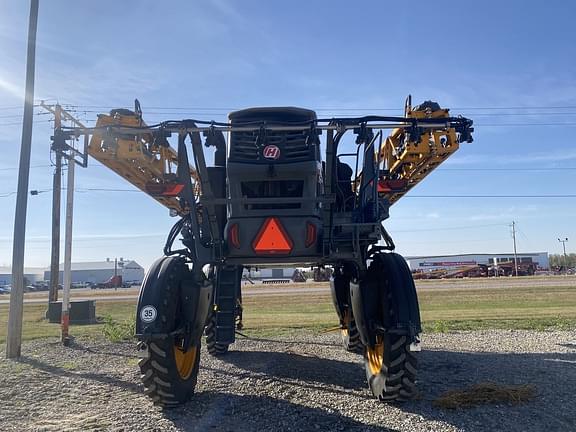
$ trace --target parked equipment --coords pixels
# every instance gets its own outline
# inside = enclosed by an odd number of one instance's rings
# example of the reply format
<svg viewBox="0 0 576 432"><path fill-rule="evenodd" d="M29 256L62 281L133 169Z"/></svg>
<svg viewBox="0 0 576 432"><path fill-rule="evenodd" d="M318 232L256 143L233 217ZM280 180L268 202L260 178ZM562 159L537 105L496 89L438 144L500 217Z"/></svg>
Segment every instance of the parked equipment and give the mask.
<svg viewBox="0 0 576 432"><path fill-rule="evenodd" d="M61 128L54 133L57 141L90 134L89 154L180 216L168 236L163 255L150 267L141 288L137 312L136 332L146 356L140 363L146 393L160 406L180 405L192 396L198 376L201 338L205 332L208 351L213 355L224 355L235 340L235 332L242 323L241 279L244 267L294 265L333 269L331 289L346 349L363 353L368 386L380 401L407 400L415 394L416 357L421 329L418 301L412 276L404 258L393 252L395 245L381 222L388 218L388 208L458 149L460 142L471 142L472 121L461 117L450 117L448 110L431 101L413 108L408 98L404 117L371 117L318 119L314 111L294 107L245 109L231 113L227 123L188 120L164 122L150 126L144 123L138 102L134 111L118 110L99 116L95 128ZM214 166L206 166L204 147L214 147ZM356 142L346 149L342 138L353 133ZM177 149L170 148L168 137L177 136ZM183 247L174 250L173 243L180 234ZM385 129L393 129L388 138L383 134Z"/></svg>
<svg viewBox="0 0 576 432"><path fill-rule="evenodd" d="M299 283L305 283L307 280L305 273L301 270L299 269L295 269L291 278L292 282Z"/></svg>
<svg viewBox="0 0 576 432"><path fill-rule="evenodd" d="M101 283L98 283L92 286L92 289L116 288L122 287L123 285L123 280L121 275L115 275L111 277L106 281Z"/></svg>

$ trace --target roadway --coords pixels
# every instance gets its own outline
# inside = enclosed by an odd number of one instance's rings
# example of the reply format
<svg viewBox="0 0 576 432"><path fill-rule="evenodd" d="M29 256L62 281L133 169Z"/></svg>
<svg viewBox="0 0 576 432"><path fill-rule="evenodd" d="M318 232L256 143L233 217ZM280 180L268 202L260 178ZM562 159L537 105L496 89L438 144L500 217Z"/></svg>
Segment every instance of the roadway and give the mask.
<svg viewBox="0 0 576 432"><path fill-rule="evenodd" d="M576 276L536 276L534 277L523 277L515 278L511 277L489 278L430 280L416 280L416 286L419 291L436 290L467 289L507 289L532 287L536 288L557 287L576 287ZM243 286L243 297L272 296L329 294L329 283L313 283L299 284L295 283L272 285L256 284ZM138 287L130 288L92 290L85 288L73 289L70 296L73 301L91 300L104 301L135 301L138 296ZM47 301L47 291L28 293L24 295L24 304L41 304ZM9 304L10 295L1 295L0 300L0 306Z"/></svg>

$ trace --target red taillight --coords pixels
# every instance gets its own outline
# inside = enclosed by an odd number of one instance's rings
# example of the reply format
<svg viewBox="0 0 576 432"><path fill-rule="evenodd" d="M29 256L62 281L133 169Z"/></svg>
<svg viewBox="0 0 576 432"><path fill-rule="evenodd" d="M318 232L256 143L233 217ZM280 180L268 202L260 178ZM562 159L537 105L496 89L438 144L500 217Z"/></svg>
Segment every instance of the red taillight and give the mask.
<svg viewBox="0 0 576 432"><path fill-rule="evenodd" d="M153 196L164 196L173 197L178 196L183 189L185 185L177 183L158 183L150 182L145 185L146 192Z"/></svg>
<svg viewBox="0 0 576 432"><path fill-rule="evenodd" d="M267 219L262 226L252 245L254 250L258 254L288 254L292 249L293 245L292 241L277 218L272 217Z"/></svg>
<svg viewBox="0 0 576 432"><path fill-rule="evenodd" d="M378 183L378 192L384 192L382 193L402 191L406 188L408 184L407 180L403 179L391 180L385 180L381 179Z"/></svg>
<svg viewBox="0 0 576 432"><path fill-rule="evenodd" d="M239 228L238 224L232 224L229 230L229 236L228 238L229 242L234 248L239 249L240 247L239 232Z"/></svg>
<svg viewBox="0 0 576 432"><path fill-rule="evenodd" d="M305 247L309 248L310 247L316 242L316 227L313 223L307 222L306 230Z"/></svg>

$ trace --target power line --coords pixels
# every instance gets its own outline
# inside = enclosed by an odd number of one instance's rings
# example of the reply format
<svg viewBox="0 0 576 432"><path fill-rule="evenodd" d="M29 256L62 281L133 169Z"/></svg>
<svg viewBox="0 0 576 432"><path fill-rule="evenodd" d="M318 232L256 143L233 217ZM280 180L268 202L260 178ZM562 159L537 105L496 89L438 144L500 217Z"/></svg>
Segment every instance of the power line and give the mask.
<svg viewBox="0 0 576 432"><path fill-rule="evenodd" d="M450 110L538 110L561 109L576 109L576 105L565 105L563 106L513 106L491 107L451 107ZM193 110L227 111L243 109L243 107L229 107L224 106L218 107L194 106L189 107L178 106L174 107L164 106L147 106L145 109L195 111ZM404 107L317 107L315 111L404 111ZM108 105L91 105L69 104L61 104L64 108L75 109L91 108L100 109L112 109L119 108ZM129 109L133 107L126 107Z"/></svg>
<svg viewBox="0 0 576 432"><path fill-rule="evenodd" d="M534 126L575 126L576 122L558 122L556 123L483 123L478 123L473 124L477 127L511 127Z"/></svg>
<svg viewBox="0 0 576 432"><path fill-rule="evenodd" d="M212 114L227 115L230 110L219 110L207 108L198 108L196 109L174 111L176 110L156 111L145 110L144 114L149 115L164 115L168 114L173 115L187 115L191 114L202 115L214 115ZM524 112L520 113L474 113L473 116L517 116L521 117L528 116L533 116L537 117L542 116L572 116L576 115L576 112L539 112L529 113ZM315 112L334 112L371 111L381 111L383 110L357 109L316 109ZM77 113L101 113L105 108L99 109L67 109L67 111ZM155 110L159 108L151 108Z"/></svg>
<svg viewBox="0 0 576 432"><path fill-rule="evenodd" d="M550 195L407 195L404 197L415 198L576 198L576 194L554 194Z"/></svg>
<svg viewBox="0 0 576 432"><path fill-rule="evenodd" d="M407 195L404 197L413 198L432 198L436 199L441 198L479 198L483 199L490 198L488 199L499 198L543 198L541 199L550 198L576 198L576 194L552 194L550 195ZM106 188L77 188L76 192L130 192L143 193L143 191L136 189ZM4 193L0 193L0 197L9 196L16 192L6 192ZM38 190L39 193L48 192L52 189L46 189L44 190Z"/></svg>
<svg viewBox="0 0 576 432"><path fill-rule="evenodd" d="M30 168L44 168L51 167L54 165L32 165L34 166L30 166ZM19 168L17 167L7 167L5 168L0 168L0 171L3 171L16 170Z"/></svg>
<svg viewBox="0 0 576 432"><path fill-rule="evenodd" d="M455 172L465 172L469 171L478 172L533 172L576 171L576 167L562 167L556 168L545 167L541 168L438 168L434 171ZM33 169L42 169L55 167L52 163L45 165L34 165L29 168ZM18 169L18 167L7 167L3 168L0 168L0 171L14 171ZM92 164L90 168L106 168L104 165Z"/></svg>
<svg viewBox="0 0 576 432"><path fill-rule="evenodd" d="M7 126L22 125L22 122L12 122L8 123L0 123L0 126ZM32 123L49 123L53 121L51 120L40 120L36 119L32 121L34 122Z"/></svg>
<svg viewBox="0 0 576 432"><path fill-rule="evenodd" d="M132 193L135 192L139 193L143 193L141 190L135 189L107 188L76 188L75 192L85 193L92 192L128 192ZM35 190L33 189L28 192L34 192L34 196L43 193L50 192L53 190L51 189L41 189ZM13 192L8 192L0 193L0 197L7 197L15 194L14 190ZM62 188L62 190L66 190L66 188Z"/></svg>
<svg viewBox="0 0 576 432"><path fill-rule="evenodd" d="M473 229L487 227L503 226L507 226L507 224L499 223L493 224L474 225L464 226L456 226L439 228L421 229L400 230L396 230L390 229L390 231L394 233L411 232L419 232L442 231L447 231L467 229Z"/></svg>
<svg viewBox="0 0 576 432"><path fill-rule="evenodd" d="M544 126L576 126L576 122L567 122L545 123L535 123L528 122L524 123L475 123L475 127L523 127L530 126L528 127L537 126L535 127ZM8 123L0 123L0 126L6 126L21 125L21 122L12 122ZM52 122L52 120L34 120L34 123L47 123Z"/></svg>
<svg viewBox="0 0 576 432"><path fill-rule="evenodd" d="M10 115L4 115L0 116L0 118L23 118L23 114L14 114ZM38 112L34 113L34 116L48 115L51 113L45 112Z"/></svg>
<svg viewBox="0 0 576 432"><path fill-rule="evenodd" d="M142 191L137 189L126 189L106 188L76 188L75 191L78 192L135 192L142 193Z"/></svg>
<svg viewBox="0 0 576 432"><path fill-rule="evenodd" d="M560 167L556 168L548 167L540 167L538 168L438 168L434 171L507 171L553 171L572 170L576 170L576 167Z"/></svg>

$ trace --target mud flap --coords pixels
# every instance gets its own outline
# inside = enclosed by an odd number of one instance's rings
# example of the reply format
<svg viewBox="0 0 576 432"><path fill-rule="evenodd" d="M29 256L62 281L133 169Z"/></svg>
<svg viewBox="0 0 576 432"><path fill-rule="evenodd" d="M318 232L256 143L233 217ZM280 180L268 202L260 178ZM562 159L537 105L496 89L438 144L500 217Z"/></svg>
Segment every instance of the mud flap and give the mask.
<svg viewBox="0 0 576 432"><path fill-rule="evenodd" d="M393 253L378 253L374 257L364 277L357 283L353 282L350 286L353 313L362 343L367 346L374 347L377 334L385 332L408 336L411 342L417 342L417 337L421 330L421 325L417 295L412 275L405 261L400 255Z"/></svg>
<svg viewBox="0 0 576 432"><path fill-rule="evenodd" d="M392 333L408 336L411 342L415 342L418 335L422 332L418 300L415 284L410 270L405 260L401 255L394 253L378 254L388 287L392 295L390 297L391 305L384 297L381 303L383 310L394 310L394 315L385 314L384 319L384 325L387 330Z"/></svg>
<svg viewBox="0 0 576 432"><path fill-rule="evenodd" d="M375 325L379 320L380 314L378 280L370 276L370 272L367 272L366 277L359 281L352 280L350 284L350 294L352 306L352 310L361 341L366 346L373 347L376 342L376 330Z"/></svg>
<svg viewBox="0 0 576 432"><path fill-rule="evenodd" d="M154 262L147 273L141 287L138 302L136 322L136 336L143 341L167 337L173 332L180 330L184 331L188 340L193 344L200 339L212 299L213 288L209 281L198 282L194 278L194 274L188 267L184 257L176 255L163 257ZM181 306L178 314L169 313L169 304L176 300ZM178 322L180 329L174 328Z"/></svg>

